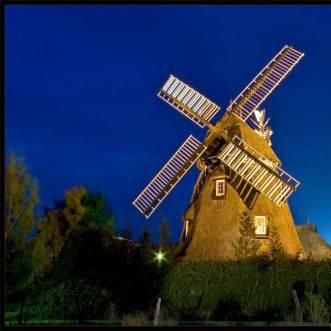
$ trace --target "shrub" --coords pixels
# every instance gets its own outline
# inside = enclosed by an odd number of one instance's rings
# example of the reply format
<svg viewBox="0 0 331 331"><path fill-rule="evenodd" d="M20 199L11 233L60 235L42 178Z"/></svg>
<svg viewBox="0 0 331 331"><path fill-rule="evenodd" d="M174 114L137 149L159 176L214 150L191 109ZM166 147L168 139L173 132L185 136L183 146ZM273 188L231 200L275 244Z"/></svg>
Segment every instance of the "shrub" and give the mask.
<svg viewBox="0 0 331 331"><path fill-rule="evenodd" d="M308 316L309 320L318 325L328 324L329 320L328 308L326 303L321 294L317 293L307 292L305 294L305 299L303 305L303 310Z"/></svg>
<svg viewBox="0 0 331 331"><path fill-rule="evenodd" d="M82 279L77 280L67 280L59 284L42 293L35 298L31 298L28 303L27 318L29 319L46 320L73 320L84 321L88 319L103 319L104 315L103 314L107 306L108 298L107 292L103 289L97 286L94 286Z"/></svg>
<svg viewBox="0 0 331 331"><path fill-rule="evenodd" d="M239 237L235 243L232 244L235 250L235 254L236 258L240 259L252 257L256 256L258 251L262 244L258 242L255 237L255 226L253 221L251 217L245 211L240 218Z"/></svg>
<svg viewBox="0 0 331 331"><path fill-rule="evenodd" d="M317 285L321 294L329 305L331 300L328 296L330 285L331 264L326 262L298 261L290 259L284 259L277 261L272 261L267 257L261 256L241 261L207 262L182 262L173 267L170 271L164 283L162 296L175 316L182 319L199 320L210 317L214 319L231 320L284 320L293 308L292 290L296 284L301 284L304 291L311 291Z"/></svg>

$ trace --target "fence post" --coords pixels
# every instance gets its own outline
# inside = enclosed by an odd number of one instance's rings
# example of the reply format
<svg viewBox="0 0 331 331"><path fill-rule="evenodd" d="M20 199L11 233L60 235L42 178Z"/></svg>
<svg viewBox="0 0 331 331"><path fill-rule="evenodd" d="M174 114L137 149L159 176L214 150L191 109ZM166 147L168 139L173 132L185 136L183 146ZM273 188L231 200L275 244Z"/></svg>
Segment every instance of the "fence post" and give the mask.
<svg viewBox="0 0 331 331"><path fill-rule="evenodd" d="M153 325L158 325L159 316L160 312L161 300L161 298L159 297L157 302L155 314L154 321Z"/></svg>
<svg viewBox="0 0 331 331"><path fill-rule="evenodd" d="M298 298L296 290L292 290L292 293L295 305L295 312L297 321L300 326L304 325L303 324L303 319L301 307L300 302Z"/></svg>

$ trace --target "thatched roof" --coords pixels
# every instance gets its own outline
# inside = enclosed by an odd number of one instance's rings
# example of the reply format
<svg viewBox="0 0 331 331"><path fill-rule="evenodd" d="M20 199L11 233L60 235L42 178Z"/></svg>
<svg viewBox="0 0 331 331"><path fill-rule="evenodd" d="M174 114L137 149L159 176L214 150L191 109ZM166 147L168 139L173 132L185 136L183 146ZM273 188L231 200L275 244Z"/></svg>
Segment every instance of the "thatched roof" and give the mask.
<svg viewBox="0 0 331 331"><path fill-rule="evenodd" d="M214 130L210 134L210 130L207 134L205 143L208 145L209 142L213 140L215 136L219 135L223 136L227 140L231 138L236 135L243 140L252 147L258 152L270 160L277 162L281 167L281 161L274 152L267 142L246 123L241 120L234 115L227 112L222 118L215 126Z"/></svg>
<svg viewBox="0 0 331 331"><path fill-rule="evenodd" d="M327 244L325 240L318 234L316 224L304 224L302 225L296 225L297 233L307 255L312 257L314 259L318 260L327 258L331 260L331 246Z"/></svg>

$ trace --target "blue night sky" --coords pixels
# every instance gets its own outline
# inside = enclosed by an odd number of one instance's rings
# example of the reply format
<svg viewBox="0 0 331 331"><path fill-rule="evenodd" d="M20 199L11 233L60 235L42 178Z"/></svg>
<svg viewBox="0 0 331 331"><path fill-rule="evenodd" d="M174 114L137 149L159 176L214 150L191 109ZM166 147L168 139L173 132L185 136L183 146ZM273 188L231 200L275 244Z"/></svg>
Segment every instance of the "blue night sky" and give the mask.
<svg viewBox="0 0 331 331"><path fill-rule="evenodd" d="M51 206L54 198L63 198L65 190L73 186L85 185L94 192L103 192L112 206L118 227L122 227L126 218L133 225L137 234L146 221L130 203L190 134L202 140L206 132L195 125L159 99L156 94L171 72L197 89L225 109L230 102L286 43L305 53L305 57L267 100L264 105L271 120L273 148L283 162L283 168L299 180L302 184L289 200L296 224L306 223L308 217L313 221L324 238L331 244L331 201L330 197L331 175L331 142L329 134L331 103L330 93L331 81L331 6L301 6L187 5L91 6L12 5L6 7L5 73L6 139L6 154L11 150L24 157L32 175L38 179L43 206ZM182 180L148 221L156 239L159 221L165 214L170 222L173 241L178 240L182 226L181 217L189 202L198 171L195 166Z"/></svg>

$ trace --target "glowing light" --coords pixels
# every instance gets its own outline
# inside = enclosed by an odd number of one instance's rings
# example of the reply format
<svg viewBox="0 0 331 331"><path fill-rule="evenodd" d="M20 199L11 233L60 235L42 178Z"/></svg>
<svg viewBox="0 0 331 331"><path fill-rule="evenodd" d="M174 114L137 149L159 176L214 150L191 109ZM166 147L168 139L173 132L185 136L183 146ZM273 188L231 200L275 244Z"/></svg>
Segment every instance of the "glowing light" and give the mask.
<svg viewBox="0 0 331 331"><path fill-rule="evenodd" d="M165 261L165 253L160 250L159 251L154 253L155 254L155 258L160 264L164 259Z"/></svg>

